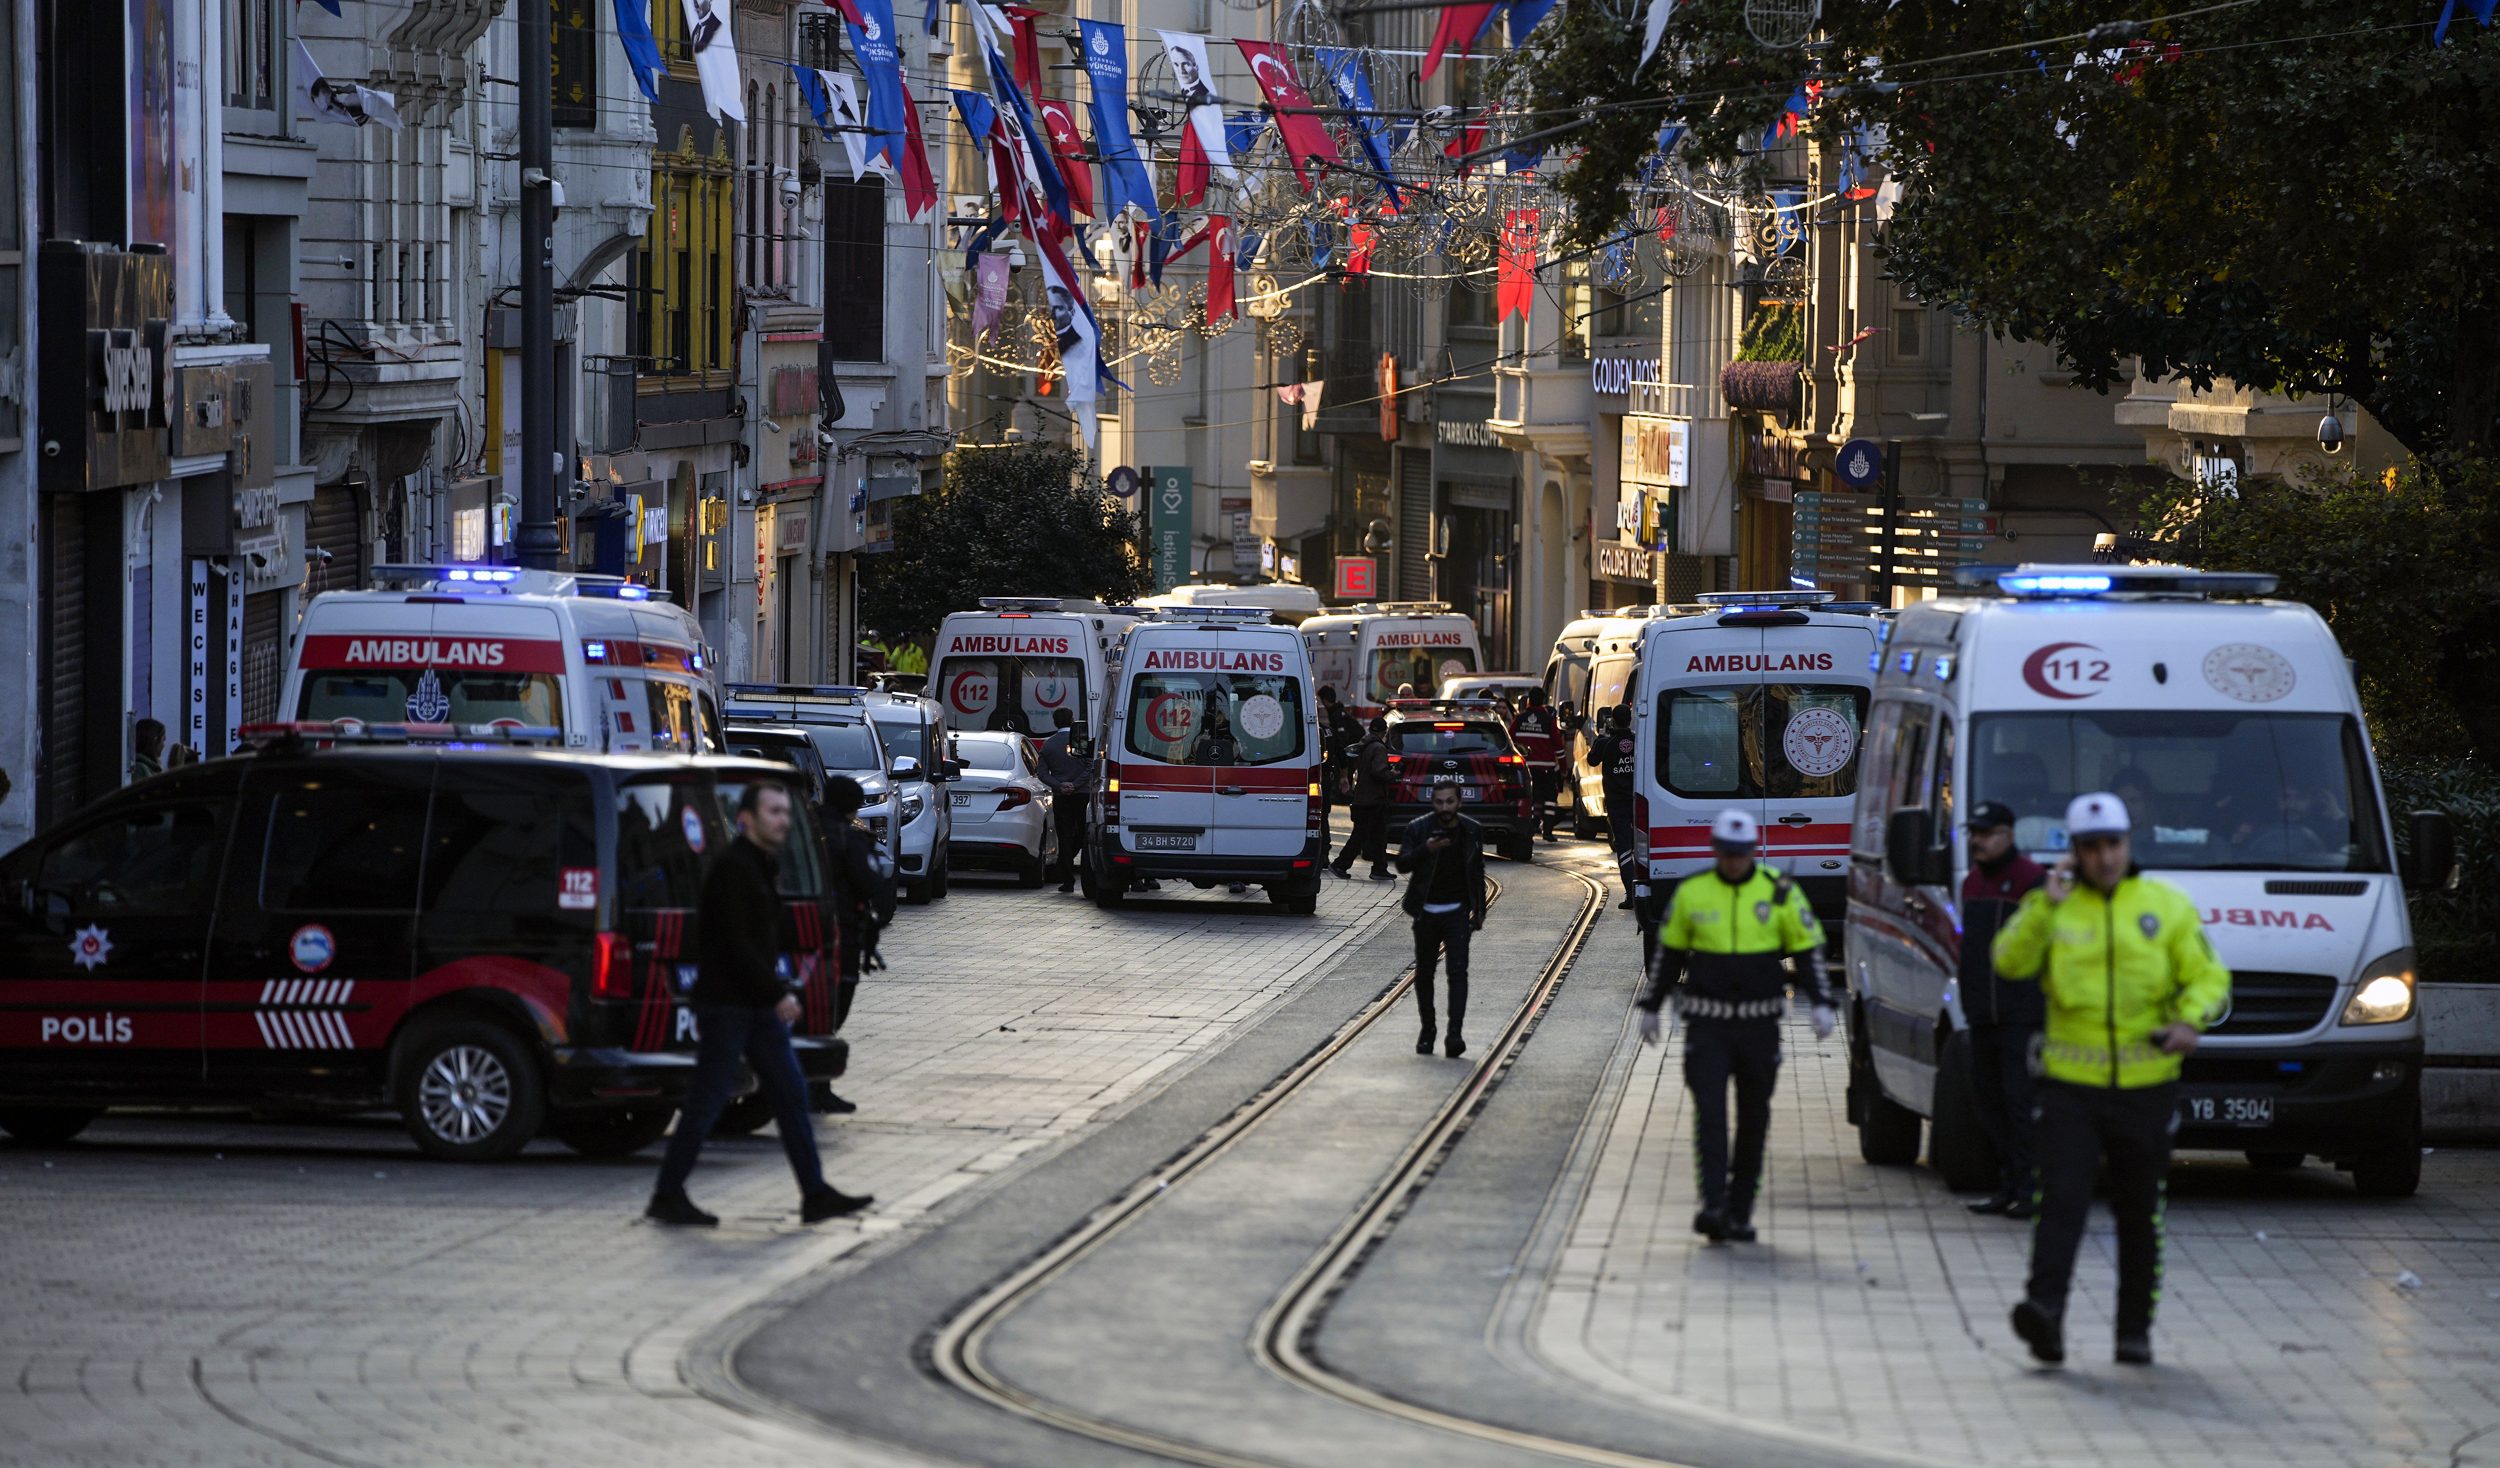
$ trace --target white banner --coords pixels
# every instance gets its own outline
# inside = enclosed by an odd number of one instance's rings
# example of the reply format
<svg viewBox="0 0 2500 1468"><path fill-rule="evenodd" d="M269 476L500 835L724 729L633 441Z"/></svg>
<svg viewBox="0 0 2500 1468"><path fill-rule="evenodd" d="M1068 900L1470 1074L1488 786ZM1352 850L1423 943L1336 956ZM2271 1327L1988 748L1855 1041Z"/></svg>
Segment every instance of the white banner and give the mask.
<svg viewBox="0 0 2500 1468"><path fill-rule="evenodd" d="M744 127L747 121L739 93L740 73L731 18L732 0L682 0L689 40L707 109L716 121L733 121Z"/></svg>

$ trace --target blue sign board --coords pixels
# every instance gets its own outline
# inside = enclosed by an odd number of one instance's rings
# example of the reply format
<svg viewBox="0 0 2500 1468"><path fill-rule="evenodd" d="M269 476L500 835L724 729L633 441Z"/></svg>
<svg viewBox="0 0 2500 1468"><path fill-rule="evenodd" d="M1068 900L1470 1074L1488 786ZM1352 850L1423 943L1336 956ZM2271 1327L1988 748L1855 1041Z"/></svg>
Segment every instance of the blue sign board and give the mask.
<svg viewBox="0 0 2500 1468"><path fill-rule="evenodd" d="M1884 452L1882 446L1872 440L1852 439L1842 445L1835 460L1835 475L1841 484L1851 489L1863 491L1875 488L1881 481L1884 471Z"/></svg>

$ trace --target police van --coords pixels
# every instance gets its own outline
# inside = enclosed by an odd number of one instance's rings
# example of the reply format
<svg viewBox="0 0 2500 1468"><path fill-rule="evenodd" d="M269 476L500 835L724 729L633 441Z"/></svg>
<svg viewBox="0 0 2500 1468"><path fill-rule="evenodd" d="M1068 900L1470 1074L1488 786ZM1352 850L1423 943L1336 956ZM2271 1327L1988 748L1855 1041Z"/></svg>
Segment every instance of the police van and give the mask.
<svg viewBox="0 0 2500 1468"><path fill-rule="evenodd" d="M1302 915L1316 911L1324 815L1321 794L1323 760L1314 685L1303 643L1294 629L1272 625L1266 609L1194 608L1166 610L1130 626L1124 635L1103 745L1103 776L1094 799L1091 840L1081 875L1090 897L1106 909L1119 906L1133 885L1146 878L1260 885L1272 903Z"/></svg>
<svg viewBox="0 0 2500 1468"><path fill-rule="evenodd" d="M1705 593L1699 615L1663 616L1640 623L1635 641L1638 676L1628 691L1638 752L1633 850L1641 875L1632 892L1645 932L1661 921L1675 883L1713 864L1709 825L1719 812L1735 806L1754 816L1762 833L1761 862L1793 878L1819 916L1838 921L1846 907L1849 840L1878 624L1863 604L1839 604L1828 591L1748 592Z"/></svg>
<svg viewBox="0 0 2500 1468"><path fill-rule="evenodd" d="M761 761L595 754L550 748L558 730L298 724L246 728L262 753L186 766L117 792L0 857L0 1128L29 1143L66 1142L107 1108L278 1104L342 1111L394 1108L421 1151L451 1160L506 1158L543 1133L594 1156L629 1153L659 1138L690 1081L696 1032L690 1007L701 875L735 833L730 811L750 781L793 783L794 771ZM801 800L779 864L789 967L803 997L796 1049L813 1087L842 1074L848 1048L837 1038L838 913L818 852L813 814ZM759 1100L739 1101L732 1126L760 1124Z"/></svg>
<svg viewBox="0 0 2500 1468"><path fill-rule="evenodd" d="M1109 667L1120 633L1137 619L1136 610L1087 601L1046 598L984 597L977 611L949 613L942 621L932 648L926 691L939 704L948 726L957 732L1013 731L1041 738L1051 733L1058 709L1072 710L1082 728L1099 729Z"/></svg>
<svg viewBox="0 0 2500 1468"><path fill-rule="evenodd" d="M2134 861L2188 893L2233 981L2232 1004L2184 1064L2179 1146L2240 1151L2262 1165L2294 1165L2314 1154L2350 1171L2365 1194L2409 1195L2419 1179L2426 1032L2438 1048L2443 995L2418 985L2403 880L2437 886L2453 866L2453 838L2443 814L2414 813L2403 873L2353 678L2328 625L2307 605L2268 599L2275 577L2152 565L2029 566L1965 571L1963 592L1902 610L1882 644L1854 827L1844 954L1853 995L1849 1112L1869 1162L1914 1162L1927 1119L1929 1158L1955 1186L1990 1186L1998 1172L1975 1111L1965 1019L1956 986L1959 883L1969 864L1961 822L1977 802L2001 802L2014 812L2016 846L2047 865L2064 858L2066 803L2084 792L2114 791L2129 808ZM2487 1056L2500 1047L2488 1024L2446 1038ZM2429 1074L2463 1086L2464 1069Z"/></svg>
<svg viewBox="0 0 2500 1468"><path fill-rule="evenodd" d="M293 648L279 704L288 720L353 720L386 725L479 724L557 728L569 749L690 753L721 750L717 671L692 614L621 578L496 566L377 566L373 579L390 589L319 593L307 606Z"/></svg>
<svg viewBox="0 0 2500 1468"><path fill-rule="evenodd" d="M1303 621L1300 628L1317 685L1334 687L1355 717L1365 720L1381 715L1393 697L1430 697L1448 680L1483 668L1478 631L1472 619L1439 602L1384 602L1359 604Z"/></svg>

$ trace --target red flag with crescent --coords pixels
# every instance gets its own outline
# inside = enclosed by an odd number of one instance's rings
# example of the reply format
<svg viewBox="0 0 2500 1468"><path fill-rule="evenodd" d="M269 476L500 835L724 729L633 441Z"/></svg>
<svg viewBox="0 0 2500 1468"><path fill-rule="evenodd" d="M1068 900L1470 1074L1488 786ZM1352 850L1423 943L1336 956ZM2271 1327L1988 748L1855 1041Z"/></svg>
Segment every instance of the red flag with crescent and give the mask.
<svg viewBox="0 0 2500 1468"><path fill-rule="evenodd" d="M1533 278L1537 262L1537 240L1540 218L1540 210L1525 209L1506 212L1501 238L1497 282L1498 319L1506 321L1514 315L1527 317L1533 298Z"/></svg>
<svg viewBox="0 0 2500 1468"><path fill-rule="evenodd" d="M1253 76L1270 105L1290 163L1305 192L1314 186L1310 171L1312 163L1343 163L1343 157L1303 85L1295 75L1284 47L1274 42L1237 39L1236 43L1249 64Z"/></svg>
<svg viewBox="0 0 2500 1468"><path fill-rule="evenodd" d="M1181 133L1176 174L1176 203L1180 205L1194 205L1203 201L1210 175L1210 161L1194 128L1184 128Z"/></svg>
<svg viewBox="0 0 2500 1468"><path fill-rule="evenodd" d="M1452 51L1464 52L1483 30L1499 4L1499 0L1468 0L1444 6L1429 45L1420 74L1426 80L1433 75L1445 53Z"/></svg>
<svg viewBox="0 0 2500 1468"><path fill-rule="evenodd" d="M907 218L916 220L937 202L938 193L929 164L917 104L904 84L901 88L904 103L905 145L899 171L907 206Z"/></svg>
<svg viewBox="0 0 2500 1468"><path fill-rule="evenodd" d="M1210 326L1220 316L1238 316L1235 281L1235 251L1237 247L1232 219L1224 215L1210 215L1208 223L1208 236L1210 251L1207 279L1207 319Z"/></svg>
<svg viewBox="0 0 2500 1468"><path fill-rule="evenodd" d="M1062 100L1042 99L1038 104L1040 119L1067 185L1072 208L1090 218L1097 214L1092 184L1092 166L1084 160L1086 147L1076 125L1070 104Z"/></svg>

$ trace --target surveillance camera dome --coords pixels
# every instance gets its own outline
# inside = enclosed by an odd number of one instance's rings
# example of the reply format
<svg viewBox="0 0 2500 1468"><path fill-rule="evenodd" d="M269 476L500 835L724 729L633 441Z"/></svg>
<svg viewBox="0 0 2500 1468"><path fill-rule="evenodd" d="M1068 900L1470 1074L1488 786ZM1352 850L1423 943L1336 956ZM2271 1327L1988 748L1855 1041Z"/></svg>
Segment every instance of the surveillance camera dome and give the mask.
<svg viewBox="0 0 2500 1468"><path fill-rule="evenodd" d="M2331 455L2341 452L2346 440L2346 429L2337 416L2331 412L2321 417L2316 432L2317 441L2322 451Z"/></svg>

